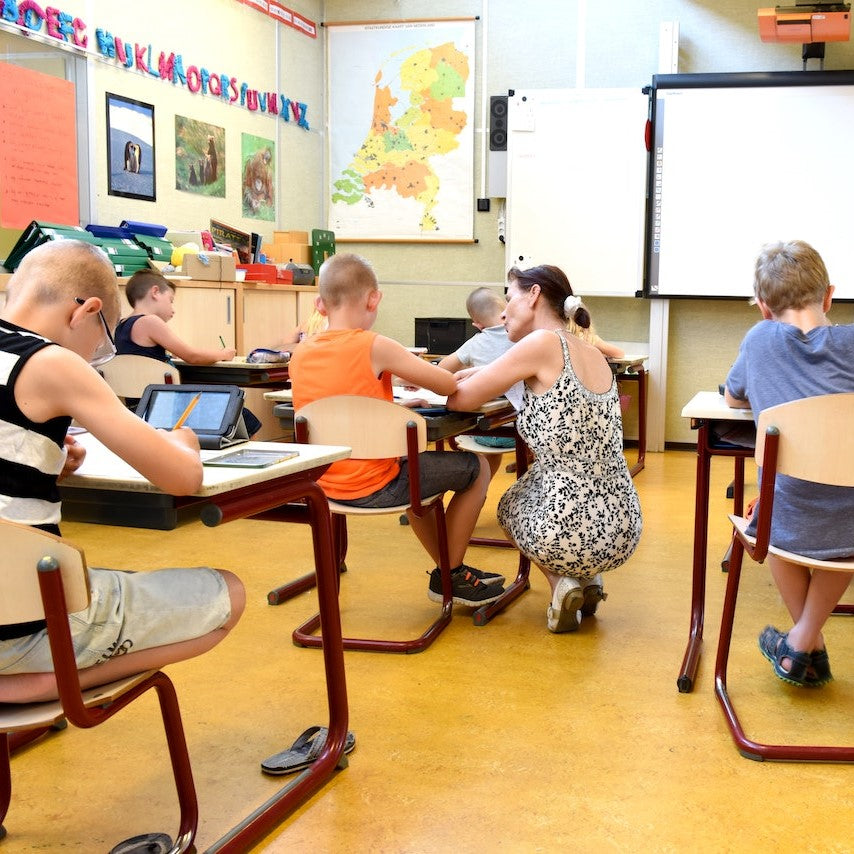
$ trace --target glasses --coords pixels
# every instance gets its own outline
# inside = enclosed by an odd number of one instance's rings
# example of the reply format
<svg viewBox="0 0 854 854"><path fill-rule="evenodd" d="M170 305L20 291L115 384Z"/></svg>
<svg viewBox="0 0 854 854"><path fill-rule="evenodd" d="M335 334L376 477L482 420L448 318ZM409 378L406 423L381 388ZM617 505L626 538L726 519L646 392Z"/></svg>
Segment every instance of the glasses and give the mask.
<svg viewBox="0 0 854 854"><path fill-rule="evenodd" d="M106 337L98 346L88 361L91 367L97 367L104 364L112 359L117 355L117 351L114 339L106 320L101 309L98 313L103 326ZM78 297L74 301L79 305L85 305L85 300Z"/></svg>

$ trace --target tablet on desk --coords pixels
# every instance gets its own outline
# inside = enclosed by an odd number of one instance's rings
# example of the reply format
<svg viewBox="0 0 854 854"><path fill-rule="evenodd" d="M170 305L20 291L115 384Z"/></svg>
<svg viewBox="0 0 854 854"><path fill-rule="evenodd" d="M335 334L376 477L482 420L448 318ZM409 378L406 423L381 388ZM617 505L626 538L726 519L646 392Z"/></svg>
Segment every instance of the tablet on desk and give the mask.
<svg viewBox="0 0 854 854"><path fill-rule="evenodd" d="M200 446L205 449L219 449L249 439L242 416L244 393L239 387L226 385L160 384L147 385L135 413L154 427L169 430L173 428L194 397L200 395L198 403L191 412L184 425L192 429L198 435Z"/></svg>
<svg viewBox="0 0 854 854"><path fill-rule="evenodd" d="M247 468L263 468L299 456L298 451L282 451L271 449L240 449L202 461L204 466L212 466Z"/></svg>

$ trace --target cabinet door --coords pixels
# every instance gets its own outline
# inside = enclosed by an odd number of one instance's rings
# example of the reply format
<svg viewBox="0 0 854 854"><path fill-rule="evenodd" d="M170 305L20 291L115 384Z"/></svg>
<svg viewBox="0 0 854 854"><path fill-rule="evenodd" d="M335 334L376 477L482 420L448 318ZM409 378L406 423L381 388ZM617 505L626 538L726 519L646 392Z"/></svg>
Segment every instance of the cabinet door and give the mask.
<svg viewBox="0 0 854 854"><path fill-rule="evenodd" d="M297 310L296 295L293 291L283 290L253 290L246 288L243 292L243 346L247 353L258 347L274 348L281 346L284 339L297 326Z"/></svg>
<svg viewBox="0 0 854 854"><path fill-rule="evenodd" d="M188 343L198 347L213 348L221 346L220 337L229 348L235 346L235 288L196 288L178 286L176 290L174 306L175 314L170 323L176 334Z"/></svg>

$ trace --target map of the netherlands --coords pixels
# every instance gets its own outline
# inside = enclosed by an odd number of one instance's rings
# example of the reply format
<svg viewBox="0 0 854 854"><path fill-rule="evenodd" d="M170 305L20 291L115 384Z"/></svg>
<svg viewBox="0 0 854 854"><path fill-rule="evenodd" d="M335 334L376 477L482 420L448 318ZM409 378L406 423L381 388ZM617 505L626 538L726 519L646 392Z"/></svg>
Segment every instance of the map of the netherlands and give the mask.
<svg viewBox="0 0 854 854"><path fill-rule="evenodd" d="M350 25L330 28L330 229L342 237L405 239L464 239L472 237L473 157L473 22L426 22L409 24Z"/></svg>

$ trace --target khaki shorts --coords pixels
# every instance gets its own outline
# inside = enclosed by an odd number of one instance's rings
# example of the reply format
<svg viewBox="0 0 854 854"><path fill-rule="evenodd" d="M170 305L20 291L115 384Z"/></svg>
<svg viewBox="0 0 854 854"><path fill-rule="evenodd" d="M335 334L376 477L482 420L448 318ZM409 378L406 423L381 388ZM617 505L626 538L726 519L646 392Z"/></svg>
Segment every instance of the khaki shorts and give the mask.
<svg viewBox="0 0 854 854"><path fill-rule="evenodd" d="M68 615L78 668L83 669L99 664L115 656L201 637L222 626L230 617L230 598L224 577L217 571L206 567L165 569L149 572L135 572L90 568L91 603L88 609ZM46 629L21 638L0 641L0 674L51 672L53 668Z"/></svg>

